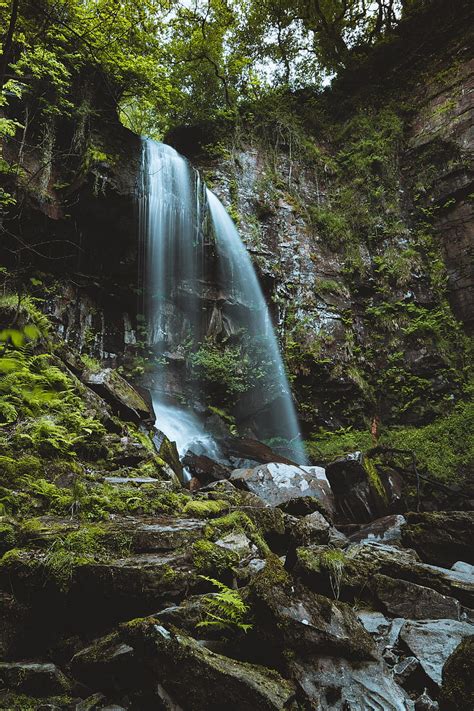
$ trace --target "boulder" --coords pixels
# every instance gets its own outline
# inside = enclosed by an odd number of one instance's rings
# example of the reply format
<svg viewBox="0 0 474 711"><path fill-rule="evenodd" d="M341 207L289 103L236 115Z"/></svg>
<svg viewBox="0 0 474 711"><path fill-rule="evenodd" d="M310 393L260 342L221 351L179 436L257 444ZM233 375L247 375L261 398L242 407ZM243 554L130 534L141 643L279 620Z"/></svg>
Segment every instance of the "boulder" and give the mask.
<svg viewBox="0 0 474 711"><path fill-rule="evenodd" d="M373 595L382 606L385 612L393 616L411 619L441 619L446 618L460 620L461 607L459 601L429 588L404 580L395 579L385 575L377 574L371 578L369 584Z"/></svg>
<svg viewBox="0 0 474 711"><path fill-rule="evenodd" d="M231 482L237 486L248 490L259 496L264 502L271 506L276 506L300 497L313 497L331 513L334 507L327 481L321 472L317 475L298 466L279 463L270 463L261 465L252 469L239 469L234 471L231 476Z"/></svg>
<svg viewBox="0 0 474 711"><path fill-rule="evenodd" d="M351 709L363 711L408 711L413 709L413 703L404 691L396 684L383 663L366 661L354 664L344 659L323 655L298 660L290 662L291 675L299 685L301 692L313 708L323 711L338 711L344 709Z"/></svg>
<svg viewBox="0 0 474 711"><path fill-rule="evenodd" d="M364 599L371 598L371 587L367 584L377 573L395 579L404 580L436 591L442 595L456 599L463 605L469 608L474 608L474 579L468 574L421 563L415 552L379 543L355 544L339 554L339 561L342 567L340 578L340 588L341 598L345 600ZM296 563L293 571L307 583L312 589L330 594L331 588L330 580L331 566L324 564L325 549L320 546L298 547L296 554Z"/></svg>
<svg viewBox="0 0 474 711"><path fill-rule="evenodd" d="M102 562L87 562L75 568L71 592L72 601L79 607L83 608L88 605L94 606L93 613L112 620L139 614L151 613L158 606L170 601L180 600L187 594L202 586L193 569L191 557L188 553L172 552L138 554Z"/></svg>
<svg viewBox="0 0 474 711"><path fill-rule="evenodd" d="M267 445L255 439L233 437L219 440L219 444L227 457L258 462L263 464L276 462L291 465L296 464L284 456L277 453Z"/></svg>
<svg viewBox="0 0 474 711"><path fill-rule="evenodd" d="M17 662L0 662L0 683L2 687L17 691L19 693L33 696L42 697L65 694L70 690L70 683L66 677L56 665L51 663Z"/></svg>
<svg viewBox="0 0 474 711"><path fill-rule="evenodd" d="M325 544L329 542L329 538L331 526L321 513L317 511L298 520L296 524L291 531L292 538L300 545L321 544Z"/></svg>
<svg viewBox="0 0 474 711"><path fill-rule="evenodd" d="M231 474L231 470L206 456L195 454L189 449L182 460L182 465L195 477L199 480L200 484L205 485L214 481L218 481L229 478Z"/></svg>
<svg viewBox="0 0 474 711"><path fill-rule="evenodd" d="M95 641L91 645L74 655L70 663L71 672L74 677L91 689L107 693L114 692L125 692L147 684L147 679L145 671L137 659L133 648L129 645L122 641L118 633L114 633L106 637Z"/></svg>
<svg viewBox="0 0 474 711"><path fill-rule="evenodd" d="M406 522L405 516L398 514L394 514L374 520L366 526L363 526L357 531L349 535L349 540L353 543L371 541L377 541L392 544L400 542L401 538L401 528Z"/></svg>
<svg viewBox="0 0 474 711"><path fill-rule="evenodd" d="M358 660L373 658L374 646L370 637L359 622L350 607L342 603L337 603L302 586L295 584L283 568L279 559L271 557L262 571L255 576L249 587L249 597L258 625L252 633L258 642L263 643L281 651L294 650L300 655L317 653L330 654Z"/></svg>
<svg viewBox="0 0 474 711"><path fill-rule="evenodd" d="M154 444L157 451L162 460L168 465L178 478L183 487L188 485L187 477L184 474L182 465L180 461L178 450L175 442L171 442L165 434L159 430L156 430L153 439Z"/></svg>
<svg viewBox="0 0 474 711"><path fill-rule="evenodd" d="M442 670L442 683L439 701L441 711L461 711L461 709L474 709L474 635L466 638L459 644L448 658Z"/></svg>
<svg viewBox="0 0 474 711"><path fill-rule="evenodd" d="M279 711L290 706L294 693L294 686L277 673L266 668L242 662L214 653L185 634L159 624L151 617L122 625L122 635L125 642L133 647L142 663L154 674L162 697L172 700L173 704L189 711L220 711L224 709L244 711Z"/></svg>
<svg viewBox="0 0 474 711"><path fill-rule="evenodd" d="M411 512L406 514L406 524L402 526L402 542L404 546L415 549L423 561L432 564L449 568L458 561L474 564L474 547L472 543L474 536L474 511L442 511L438 512L420 513Z"/></svg>
<svg viewBox="0 0 474 711"><path fill-rule="evenodd" d="M403 479L397 472L377 468L376 460L369 456L365 456L359 451L340 458L328 465L326 474L336 501L338 513L343 520L356 523L367 522L394 512L401 504Z"/></svg>
<svg viewBox="0 0 474 711"><path fill-rule="evenodd" d="M447 619L448 620L406 621L400 631L400 639L404 642L410 653L418 659L424 671L436 686L441 686L443 666L452 653L463 639L474 634L474 625L464 622Z"/></svg>
<svg viewBox="0 0 474 711"><path fill-rule="evenodd" d="M143 398L116 370L109 368L105 368L95 372L85 371L82 376L82 381L105 400L116 414L123 418L137 423L142 422L154 423L155 417L153 411Z"/></svg>

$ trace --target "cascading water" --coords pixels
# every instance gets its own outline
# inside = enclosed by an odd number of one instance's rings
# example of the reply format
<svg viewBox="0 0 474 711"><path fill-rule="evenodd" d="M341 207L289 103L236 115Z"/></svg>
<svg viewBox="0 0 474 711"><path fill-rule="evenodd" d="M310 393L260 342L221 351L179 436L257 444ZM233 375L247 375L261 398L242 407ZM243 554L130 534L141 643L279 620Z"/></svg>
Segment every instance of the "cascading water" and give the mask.
<svg viewBox="0 0 474 711"><path fill-rule="evenodd" d="M182 156L169 146L145 139L143 143L142 178L142 195L140 203L140 230L144 253L145 290L148 295L146 310L149 345L153 348L158 363L175 356L183 342L193 336L195 341L205 338L216 319L216 309L222 322L232 323L234 332L244 331L263 355L262 381L253 411L263 410L265 414L265 425L263 429L256 418L252 418L253 432L262 438L281 437L290 442L289 448L294 460L304 464L305 457L291 395L267 306L249 256L230 217L217 197L202 184L198 174ZM177 444L180 455L188 449L218 458L218 448L194 414L169 404L166 400L169 384L164 368L157 368L152 387L158 427ZM242 414L248 407L243 397L239 406ZM214 299L208 295L214 288Z"/></svg>
<svg viewBox="0 0 474 711"><path fill-rule="evenodd" d="M264 386L272 401L276 402L277 406L271 407L266 416L270 421L266 429L275 435L282 434L290 441L289 447L293 453L294 460L302 464L306 462L304 448L302 444L297 419L287 378L267 305L249 255L232 220L220 200L208 189L206 195L215 231L218 250L220 255L221 277L227 285L232 297L236 300L246 301L248 308L246 314L245 325L251 336L259 342L265 354L266 376L264 380Z"/></svg>

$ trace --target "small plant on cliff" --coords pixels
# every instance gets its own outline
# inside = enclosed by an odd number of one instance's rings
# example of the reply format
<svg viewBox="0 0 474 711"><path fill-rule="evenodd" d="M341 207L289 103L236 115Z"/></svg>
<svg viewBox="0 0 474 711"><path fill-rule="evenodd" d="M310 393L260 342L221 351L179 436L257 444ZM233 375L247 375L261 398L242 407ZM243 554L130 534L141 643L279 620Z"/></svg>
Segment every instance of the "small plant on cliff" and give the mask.
<svg viewBox="0 0 474 711"><path fill-rule="evenodd" d="M246 622L249 607L243 600L238 591L232 589L215 579L204 576L199 577L215 586L219 591L213 595L206 596L205 601L205 619L198 623L197 627L212 627L223 630L236 629L245 632L252 628L252 624Z"/></svg>

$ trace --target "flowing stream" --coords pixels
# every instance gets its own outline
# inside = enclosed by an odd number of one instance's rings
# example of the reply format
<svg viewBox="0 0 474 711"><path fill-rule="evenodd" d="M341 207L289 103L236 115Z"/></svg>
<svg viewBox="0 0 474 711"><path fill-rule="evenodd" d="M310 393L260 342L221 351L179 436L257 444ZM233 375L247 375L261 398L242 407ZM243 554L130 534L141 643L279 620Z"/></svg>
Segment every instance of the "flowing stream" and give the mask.
<svg viewBox="0 0 474 711"><path fill-rule="evenodd" d="M146 312L148 339L158 361L175 358L181 344L192 337L203 339L216 320L227 325L234 334L244 333L261 355L263 365L256 375L262 380L253 397L244 395L238 404L241 417L260 408L265 414L264 428L256 418L252 420L254 434L261 439L284 438L295 462L305 464L305 456L291 394L267 305L250 258L233 222L218 197L207 188L191 165L170 146L144 139L142 165L142 194L140 202L140 230L144 253L145 290L148 296ZM161 367L157 375L153 397L157 417L156 426L177 444L181 456L189 449L218 459L218 447L195 414L168 402L166 368ZM205 400L204 386L200 397Z"/></svg>

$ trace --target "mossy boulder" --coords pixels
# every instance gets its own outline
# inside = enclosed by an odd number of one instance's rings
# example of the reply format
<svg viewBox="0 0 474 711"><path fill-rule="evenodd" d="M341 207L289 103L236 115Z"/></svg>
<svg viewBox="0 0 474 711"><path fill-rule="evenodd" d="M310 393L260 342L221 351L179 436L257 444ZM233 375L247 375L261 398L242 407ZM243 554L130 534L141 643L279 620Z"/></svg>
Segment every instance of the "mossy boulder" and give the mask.
<svg viewBox="0 0 474 711"><path fill-rule="evenodd" d="M121 417L132 422L137 422L145 421L151 424L154 422L154 414L144 399L116 370L109 368L105 368L96 372L86 371L82 376L83 382L102 397L111 407L114 412Z"/></svg>
<svg viewBox="0 0 474 711"><path fill-rule="evenodd" d="M49 663L21 662L0 662L0 682L3 688L7 688L27 695L42 697L59 694L63 694L69 691L72 686L66 677L56 665Z"/></svg>
<svg viewBox="0 0 474 711"><path fill-rule="evenodd" d="M141 662L152 670L161 689L172 702L190 711L220 711L224 708L237 711L253 711L257 708L263 711L280 711L291 706L295 691L292 683L284 679L276 672L263 667L246 663L217 654L200 645L197 641L174 628L161 626L153 617L133 621L122 626L121 632L123 640L134 648Z"/></svg>
<svg viewBox="0 0 474 711"><path fill-rule="evenodd" d="M326 473L335 498L339 518L344 521L363 523L397 512L402 508L403 479L399 473L382 465L381 460L370 451L365 454L361 452L355 452L337 459L327 466Z"/></svg>
<svg viewBox="0 0 474 711"><path fill-rule="evenodd" d="M270 556L264 569L256 575L249 586L248 597L254 617L258 621L258 625L252 633L261 644L266 643L280 649L282 654L290 649L301 655L322 652L355 660L373 659L374 651L373 642L348 605L335 602L296 583L284 569L279 559L275 556Z"/></svg>
<svg viewBox="0 0 474 711"><path fill-rule="evenodd" d="M402 528L402 542L404 546L415 549L420 556L425 562L440 566L451 567L456 561L463 561L474 565L474 548L472 544L474 537L474 511L441 511L439 512L425 512L421 513L411 512L406 514L406 523Z"/></svg>
<svg viewBox="0 0 474 711"><path fill-rule="evenodd" d="M439 701L441 711L458 711L462 709L474 708L474 678L473 674L474 664L474 635L466 638L459 644L451 655L447 660L442 671L442 684Z"/></svg>

